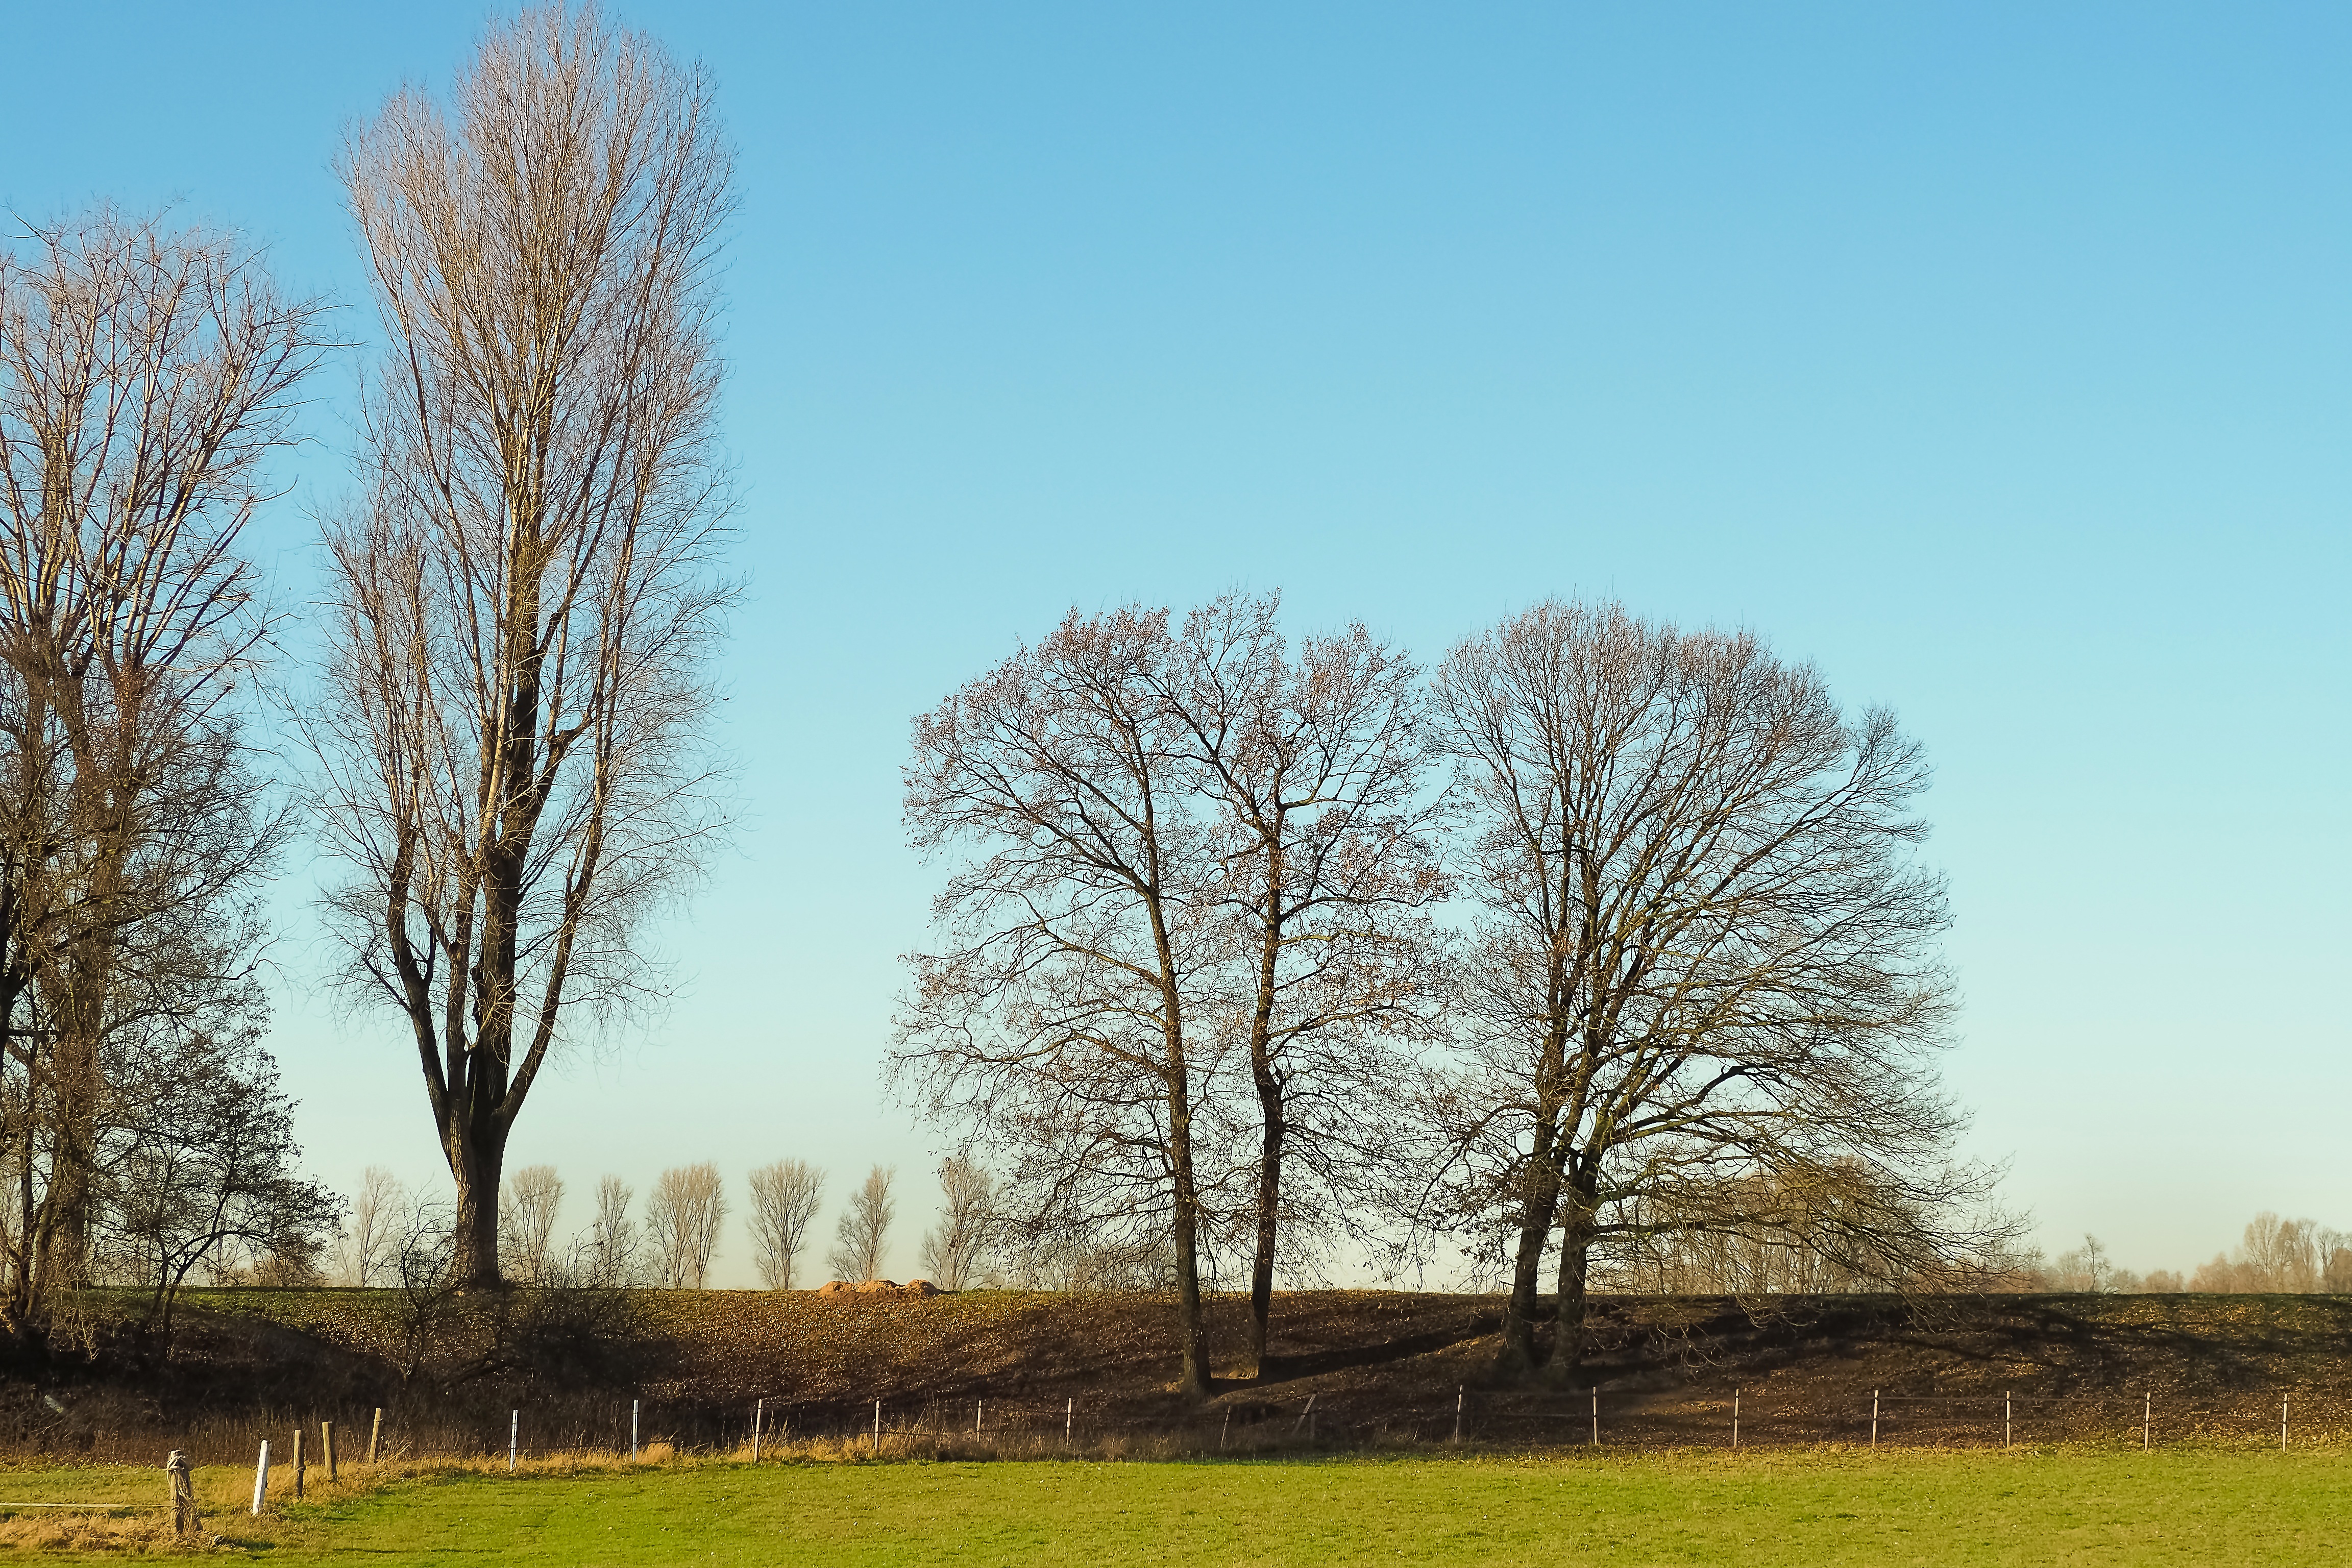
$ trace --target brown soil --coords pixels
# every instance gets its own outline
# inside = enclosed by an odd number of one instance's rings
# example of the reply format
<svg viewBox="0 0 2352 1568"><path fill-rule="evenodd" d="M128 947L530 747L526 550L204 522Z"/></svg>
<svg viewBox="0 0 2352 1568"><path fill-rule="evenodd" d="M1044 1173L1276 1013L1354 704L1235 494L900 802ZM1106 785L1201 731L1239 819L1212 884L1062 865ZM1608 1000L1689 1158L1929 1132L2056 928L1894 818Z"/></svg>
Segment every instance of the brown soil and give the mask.
<svg viewBox="0 0 2352 1568"><path fill-rule="evenodd" d="M1174 1304L1168 1297L984 1292L646 1292L628 1319L628 1344L532 1371L442 1385L426 1374L402 1385L387 1363L394 1303L383 1292L243 1290L197 1293L167 1366L113 1366L102 1352L77 1373L9 1378L0 1398L29 1410L37 1392L72 1383L78 1408L124 1408L132 1395L163 1426L201 1412L234 1423L247 1405L357 1421L373 1403L401 1408L414 1431L432 1417L469 1432L492 1414L501 1452L509 1403L538 1409L544 1441L614 1441L631 1398L640 1401L647 1429L695 1443L731 1440L757 1401L799 1433L864 1431L879 1399L887 1428L949 1433L984 1429L1190 1435L1202 1444L1297 1436L1342 1444L1450 1440L1458 1416L1470 1441L1560 1444L1591 1440L1595 1394L1604 1444L1728 1443L1736 1390L1743 1444L1869 1441L1874 1397L1880 1442L1975 1444L2018 1442L2063 1437L2138 1441L2145 1414L2158 1441L2187 1436L2275 1442L2282 1396L2294 1431L2308 1436L2352 1426L2352 1299L2329 1297L2032 1295L1906 1303L1890 1298L1599 1299L1587 1366L1567 1389L1496 1376L1498 1298L1374 1291L1303 1292L1277 1298L1267 1376L1220 1356L1213 1400L1188 1408L1172 1389ZM1244 1301L1222 1296L1209 1303L1213 1348L1244 1343Z"/></svg>

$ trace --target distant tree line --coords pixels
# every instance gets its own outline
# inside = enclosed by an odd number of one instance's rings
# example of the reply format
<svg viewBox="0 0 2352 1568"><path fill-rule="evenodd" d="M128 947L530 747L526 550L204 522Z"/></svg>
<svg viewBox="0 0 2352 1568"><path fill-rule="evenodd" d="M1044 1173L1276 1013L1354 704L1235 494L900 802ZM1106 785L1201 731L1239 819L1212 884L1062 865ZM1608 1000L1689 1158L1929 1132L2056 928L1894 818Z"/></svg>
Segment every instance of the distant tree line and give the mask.
<svg viewBox="0 0 2352 1568"><path fill-rule="evenodd" d="M2219 1254L2187 1273L2156 1268L2143 1275L2114 1264L2098 1237L2085 1235L2082 1244L2044 1261L2037 1252L2018 1260L2016 1289L2086 1292L2267 1294L2352 1293L2352 1235L2306 1219L2292 1220L2265 1210L2248 1224L2236 1250Z"/></svg>

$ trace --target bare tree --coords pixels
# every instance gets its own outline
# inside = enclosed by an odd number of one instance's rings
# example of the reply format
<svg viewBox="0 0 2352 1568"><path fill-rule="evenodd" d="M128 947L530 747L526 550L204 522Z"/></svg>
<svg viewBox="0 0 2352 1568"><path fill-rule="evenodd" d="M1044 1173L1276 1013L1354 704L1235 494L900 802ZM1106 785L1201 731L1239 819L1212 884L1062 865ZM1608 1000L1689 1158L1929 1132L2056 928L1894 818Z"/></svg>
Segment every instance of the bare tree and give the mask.
<svg viewBox="0 0 2352 1568"><path fill-rule="evenodd" d="M706 1163L664 1170L649 1195L646 1226L655 1275L660 1283L671 1289L702 1289L727 1210L717 1166Z"/></svg>
<svg viewBox="0 0 2352 1568"><path fill-rule="evenodd" d="M1937 1271L1990 1235L1965 1217L1989 1180L1948 1160L1961 1119L1937 1089L1932 1068L1948 994L1936 944L1947 920L1941 882L1911 857L1926 830L1909 807L1928 775L1918 750L1883 711L1847 720L1812 668L1781 662L1748 635L1688 634L1635 619L1618 607L1548 602L1455 648L1438 675L1434 702L1475 823L1475 889L1484 908L1462 1023L1463 1065L1440 1079L1430 1102L1450 1142L1450 1189L1465 1228L1508 1243L1505 1363L1534 1364L1539 1268L1558 1237L1557 1333L1545 1372L1572 1377L1581 1358L1588 1276L1596 1245L1671 1230L1797 1237L1849 1267L1898 1280Z"/></svg>
<svg viewBox="0 0 2352 1568"><path fill-rule="evenodd" d="M415 89L400 92L347 143L340 171L362 239L389 349L364 402L364 495L329 531L328 691L301 715L317 760L314 814L352 876L331 902L360 985L390 1000L409 1021L437 1134L457 1189L457 1276L476 1284L498 1280L496 1203L507 1141L550 1052L581 1009L601 1018L659 998L659 978L637 938L646 917L689 881L724 818L705 741L709 653L733 588L715 572L725 500L715 431L721 368L714 329L717 237L730 208L730 162L702 70L677 66L651 38L609 26L594 8L553 6L490 26L446 110Z"/></svg>
<svg viewBox="0 0 2352 1568"><path fill-rule="evenodd" d="M110 1095L101 1117L100 1162L93 1215L98 1257L119 1260L117 1275L149 1289L148 1322L168 1342L178 1292L191 1273L202 1268L215 1278L247 1278L257 1283L307 1283L341 1209L341 1200L297 1170L300 1152L293 1138L293 1104L278 1088L276 1066L257 1044L265 1014L257 996L237 1031L223 1037L199 1030L146 1042L106 1063Z"/></svg>
<svg viewBox="0 0 2352 1568"><path fill-rule="evenodd" d="M756 1267L766 1288L774 1290L793 1289L797 1259L821 1198L824 1173L805 1162L789 1158L752 1171L749 1176Z"/></svg>
<svg viewBox="0 0 2352 1568"><path fill-rule="evenodd" d="M1186 617L1170 700L1185 731L1200 789L1209 800L1219 900L1239 927L1233 943L1239 1033L1255 1122L1244 1221L1250 1239L1251 1358L1263 1378L1278 1239L1287 1218L1293 1260L1306 1249L1309 1216L1345 1227L1378 1210L1362 1197L1395 1144L1391 1093L1412 1074L1393 1046L1428 1032L1444 975L1427 909L1446 894L1435 837L1439 804L1422 788L1426 759L1416 666L1359 626L1290 647L1277 626L1278 597L1227 595Z"/></svg>
<svg viewBox="0 0 2352 1568"><path fill-rule="evenodd" d="M2051 1264L2050 1286L2056 1290L2092 1293L2106 1292L2120 1289L2114 1268L2103 1244L2086 1232L2082 1247L2059 1255Z"/></svg>
<svg viewBox="0 0 2352 1568"><path fill-rule="evenodd" d="M644 1239L638 1225L628 1214L635 1194L615 1175L601 1177L596 1189L596 1214L589 1230L575 1245L579 1271L589 1282L612 1289L637 1284L641 1274Z"/></svg>
<svg viewBox="0 0 2352 1568"><path fill-rule="evenodd" d="M1210 1392L1207 1337L1201 1305L1205 1204L1195 1129L1216 1064L1213 1029L1204 1040L1192 1015L1229 973L1230 935L1218 923L1213 858L1186 755L1192 741L1168 700L1178 655L1163 612L1128 608L1087 618L1073 612L1049 637L964 687L915 726L914 756L906 772L906 815L914 845L928 857L955 858L933 914L943 949L912 957L915 987L902 1006L892 1074L923 1110L1002 1153L1006 1242L1018 1249L1057 1237L1099 1245L1169 1243L1173 1248L1181 1389L1196 1399Z"/></svg>
<svg viewBox="0 0 2352 1568"><path fill-rule="evenodd" d="M967 1289L984 1269L990 1248L994 1194L992 1182L983 1169L965 1157L949 1157L939 1169L945 1204L939 1221L921 1239L920 1265L930 1280L941 1290L959 1291Z"/></svg>
<svg viewBox="0 0 2352 1568"><path fill-rule="evenodd" d="M381 1165L371 1165L363 1172L360 1189L352 1200L350 1216L339 1240L336 1258L338 1281L343 1285L365 1288L382 1283L385 1275L394 1215L405 1201L405 1193L392 1171Z"/></svg>
<svg viewBox="0 0 2352 1568"><path fill-rule="evenodd" d="M512 1263L516 1276L524 1283L537 1285L548 1283L558 1262L552 1245L553 1227L565 1186L552 1165L539 1164L523 1168L508 1180L500 1215L501 1254Z"/></svg>
<svg viewBox="0 0 2352 1568"><path fill-rule="evenodd" d="M201 993L240 983L259 934L250 889L281 836L282 819L264 808L239 731L237 705L268 624L241 534L271 491L270 458L293 440L299 386L322 351L323 302L283 295L256 251L230 235L101 209L26 231L22 247L0 250L0 1155L13 1192L3 1324L13 1336L40 1336L47 1291L81 1276L90 1226L97 1121L107 1090L100 1058L107 1032L189 984ZM201 974L184 967L194 955L229 965Z"/></svg>
<svg viewBox="0 0 2352 1568"><path fill-rule="evenodd" d="M828 1256L828 1265L836 1278L858 1282L879 1278L896 1211L891 1193L896 1170L877 1164L855 1193L837 1224L836 1243Z"/></svg>

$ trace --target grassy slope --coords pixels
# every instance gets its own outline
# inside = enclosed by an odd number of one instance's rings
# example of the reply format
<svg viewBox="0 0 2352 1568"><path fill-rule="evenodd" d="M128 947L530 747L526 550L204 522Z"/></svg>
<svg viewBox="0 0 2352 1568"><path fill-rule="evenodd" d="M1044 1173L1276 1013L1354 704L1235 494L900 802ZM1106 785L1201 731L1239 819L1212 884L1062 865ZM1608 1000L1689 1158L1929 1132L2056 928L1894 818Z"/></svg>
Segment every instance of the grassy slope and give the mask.
<svg viewBox="0 0 2352 1568"><path fill-rule="evenodd" d="M2322 1563L2344 1560L2352 1534L2340 1509L2341 1453L2263 1454L2191 1449L2150 1455L2072 1450L1956 1454L1823 1452L1722 1456L1680 1454L1570 1458L1366 1459L1282 1464L930 1464L695 1468L575 1478L462 1478L405 1484L370 1497L300 1508L256 1530L238 1513L214 1521L273 1562L476 1564L823 1562L847 1564L1033 1563L1083 1565L1466 1562L1504 1558L1610 1563L1883 1564ZM87 1471L6 1476L12 1500L50 1489L154 1494L152 1474ZM236 1491L233 1476L206 1474L207 1496Z"/></svg>

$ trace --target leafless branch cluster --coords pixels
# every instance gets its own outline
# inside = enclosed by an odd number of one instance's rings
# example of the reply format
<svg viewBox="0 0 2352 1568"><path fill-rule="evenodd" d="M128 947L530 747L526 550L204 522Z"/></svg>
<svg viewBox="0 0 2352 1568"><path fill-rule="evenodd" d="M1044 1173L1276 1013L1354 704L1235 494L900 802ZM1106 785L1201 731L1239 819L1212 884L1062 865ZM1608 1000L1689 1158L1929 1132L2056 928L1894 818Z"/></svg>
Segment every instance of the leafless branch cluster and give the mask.
<svg viewBox="0 0 2352 1568"><path fill-rule="evenodd" d="M706 660L732 587L715 566L726 498L716 441L715 262L731 167L703 75L586 8L553 6L492 26L446 106L414 89L397 94L348 141L340 171L363 242L388 348L365 396L362 495L331 527L327 693L300 715L318 764L310 805L331 848L351 873L332 906L358 985L397 1007L412 1031L435 1124L457 1186L458 1272L477 1283L498 1279L497 1198L507 1137L551 1051L577 1024L659 998L661 972L643 942L645 916L692 878L725 813L702 727L711 700Z"/></svg>
<svg viewBox="0 0 2352 1568"><path fill-rule="evenodd" d="M1573 1372L1589 1280L1709 1269L1759 1290L1797 1279L1949 1286L1980 1265L2012 1227L1982 1215L1992 1174L1949 1159L1961 1118L1935 1085L1948 1009L1941 882L1916 863L1925 762L1884 712L1848 717L1813 673L1744 635L1676 632L1610 606L1545 603L1458 647L1432 679L1365 631L1287 642L1275 599L1227 595L1184 618L1139 607L1068 619L917 722L906 812L915 846L946 864L936 951L914 956L893 1072L917 1104L1004 1161L997 1224L1009 1258L1165 1248L1180 1302L1184 1385L1206 1388L1197 1291L1225 1257L1249 1265L1260 1365L1274 1268L1311 1269L1318 1237L1398 1248L1451 1231L1511 1279L1506 1342L1518 1364ZM1545 1257L1559 1260L1556 1305L1538 1310ZM1467 922L1436 918L1454 898L1476 911ZM1543 1359L1535 1325L1558 1324Z"/></svg>
<svg viewBox="0 0 2352 1568"><path fill-rule="evenodd" d="M704 1163L663 1171L647 1200L646 1232L655 1281L667 1288L700 1289L705 1283L727 1210L720 1176L715 1165Z"/></svg>
<svg viewBox="0 0 2352 1568"><path fill-rule="evenodd" d="M257 253L233 235L101 209L29 230L0 257L0 1165L9 1186L0 1321L14 1337L39 1337L52 1291L89 1277L99 1231L128 1223L100 1187L123 1194L121 1166L101 1184L101 1162L123 1144L171 1165L160 1117L184 1113L172 1136L188 1133L236 1085L266 1121L275 1093L266 1062L251 1050L257 880L283 837L242 736L243 702L269 621L240 535L269 492L269 458L291 442L299 386L324 348L322 303L283 294ZM163 1275L182 1271L156 1212L139 1223ZM156 1108L140 1099L167 1082L204 1101ZM223 1157L256 1180L249 1154Z"/></svg>
<svg viewBox="0 0 2352 1568"><path fill-rule="evenodd" d="M764 1285L771 1289L793 1289L799 1257L823 1194L824 1172L805 1162L788 1158L752 1171L750 1176L755 1263Z"/></svg>
<svg viewBox="0 0 2352 1568"><path fill-rule="evenodd" d="M892 1193L896 1169L875 1165L855 1194L837 1221L836 1242L828 1256L828 1266L837 1278L856 1283L879 1278L897 1208Z"/></svg>

